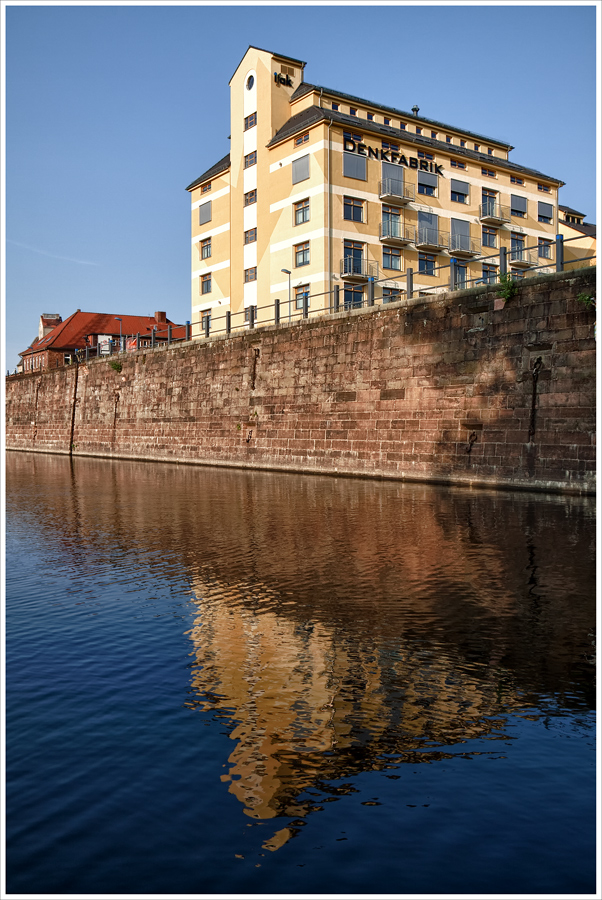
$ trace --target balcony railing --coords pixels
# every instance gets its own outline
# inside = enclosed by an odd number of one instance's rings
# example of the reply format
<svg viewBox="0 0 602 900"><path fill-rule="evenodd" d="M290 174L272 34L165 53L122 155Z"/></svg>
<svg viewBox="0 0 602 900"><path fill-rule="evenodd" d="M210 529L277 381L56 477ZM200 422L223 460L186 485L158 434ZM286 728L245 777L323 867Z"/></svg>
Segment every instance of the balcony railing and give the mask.
<svg viewBox="0 0 602 900"><path fill-rule="evenodd" d="M361 281L366 281L370 278L378 279L378 264L372 261L350 257L346 257L340 261L340 275L348 280Z"/></svg>
<svg viewBox="0 0 602 900"><path fill-rule="evenodd" d="M406 225L395 219L390 219L382 222L379 228L379 237L381 241L398 245L408 244L415 241L416 230L414 226Z"/></svg>
<svg viewBox="0 0 602 900"><path fill-rule="evenodd" d="M400 180L388 178L379 182L379 196L381 200L385 200L395 205L402 205L415 199L415 186Z"/></svg>
<svg viewBox="0 0 602 900"><path fill-rule="evenodd" d="M432 249L436 250L449 248L450 236L448 232L443 232L436 228L423 227L419 227L417 232L416 243L416 247Z"/></svg>
<svg viewBox="0 0 602 900"><path fill-rule="evenodd" d="M478 256L481 252L481 247L480 242L471 238L469 235L457 234L451 234L449 251L457 256L466 257Z"/></svg>
<svg viewBox="0 0 602 900"><path fill-rule="evenodd" d="M536 250L530 249L515 248L508 251L508 259L510 266L518 268L528 268L539 265L539 262Z"/></svg>
<svg viewBox="0 0 602 900"><path fill-rule="evenodd" d="M489 201L479 205L479 218L481 222L495 224L499 224L511 221L510 212L510 207L504 206L494 201Z"/></svg>

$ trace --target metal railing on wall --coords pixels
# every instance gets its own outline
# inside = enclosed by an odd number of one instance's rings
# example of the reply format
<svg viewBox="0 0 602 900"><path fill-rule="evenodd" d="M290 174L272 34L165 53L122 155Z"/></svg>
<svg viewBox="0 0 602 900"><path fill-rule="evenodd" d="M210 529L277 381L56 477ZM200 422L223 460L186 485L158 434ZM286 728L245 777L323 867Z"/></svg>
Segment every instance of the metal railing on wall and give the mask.
<svg viewBox="0 0 602 900"><path fill-rule="evenodd" d="M411 267L397 277L376 278L368 272L379 271L376 263L357 267L366 280L359 290L357 283L350 282L347 290L336 284L331 291L304 294L283 301L279 298L263 306L251 306L234 313L229 310L218 316L211 311L201 315L200 334L195 335L195 339L242 333L261 326L291 324L306 319L415 298L414 277L440 277L440 273L449 268L450 277L446 283L433 285L432 289L422 287L418 292L421 297L431 296L450 290L457 290L485 284L495 284L508 278L523 280L553 266L556 272L561 272L577 263L584 263L596 258L594 254L569 260L565 260L564 245L583 236L568 238L558 235L555 240L529 247L500 248L494 253L469 260L452 257L448 263L415 272ZM110 340L95 346L75 349L65 356L65 363L83 362L95 358L109 359L117 354L133 351L162 349L192 340L192 323L187 322L183 325L167 325L165 329L154 328L151 333L122 336L120 340ZM468 265L482 264L491 268L475 278L468 278ZM322 302L319 307L312 306L324 297L328 297L328 304ZM375 297L377 284L381 287L382 297ZM534 259L543 259L541 263L533 264Z"/></svg>

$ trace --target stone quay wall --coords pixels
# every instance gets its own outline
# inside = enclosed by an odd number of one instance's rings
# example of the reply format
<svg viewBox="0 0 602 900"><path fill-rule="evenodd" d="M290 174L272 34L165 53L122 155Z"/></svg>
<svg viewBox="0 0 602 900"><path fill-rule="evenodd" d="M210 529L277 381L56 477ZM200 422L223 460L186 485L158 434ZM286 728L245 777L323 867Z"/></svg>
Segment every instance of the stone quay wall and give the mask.
<svg viewBox="0 0 602 900"><path fill-rule="evenodd" d="M507 488L592 493L595 483L596 358L593 308L582 301L595 295L595 268L528 278L504 305L493 285L312 318L157 349L125 353L41 373L6 378L6 447L15 450L416 480Z"/></svg>

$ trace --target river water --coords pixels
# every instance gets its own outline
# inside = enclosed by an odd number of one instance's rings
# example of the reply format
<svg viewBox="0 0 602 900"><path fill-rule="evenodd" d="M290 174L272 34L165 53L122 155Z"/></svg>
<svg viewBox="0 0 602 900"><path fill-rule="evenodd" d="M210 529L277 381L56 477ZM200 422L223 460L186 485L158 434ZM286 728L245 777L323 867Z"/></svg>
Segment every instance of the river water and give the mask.
<svg viewBox="0 0 602 900"><path fill-rule="evenodd" d="M7 891L17 893L247 893L392 894L585 893L595 891L595 763L594 746L595 508L593 500L274 473L10 453L6 463L7 629Z"/></svg>

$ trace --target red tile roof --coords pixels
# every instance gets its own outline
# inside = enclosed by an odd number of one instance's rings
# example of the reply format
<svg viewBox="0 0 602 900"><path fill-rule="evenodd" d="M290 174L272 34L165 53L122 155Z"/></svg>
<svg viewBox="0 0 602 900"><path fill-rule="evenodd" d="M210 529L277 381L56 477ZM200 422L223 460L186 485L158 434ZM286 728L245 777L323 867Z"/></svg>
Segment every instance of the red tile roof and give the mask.
<svg viewBox="0 0 602 900"><path fill-rule="evenodd" d="M120 335L120 329L116 315L110 314L83 312L78 310L58 325L47 335L43 339L36 338L25 351L19 354L23 356L49 349L58 351L80 349L86 348L85 336L90 335ZM125 336L139 333L143 336L151 333L153 326L157 326L157 332L165 331L165 338L167 338L167 324L174 324L168 319L163 323L157 323L155 316L145 316L121 315L121 334ZM183 332L185 326L181 326Z"/></svg>

